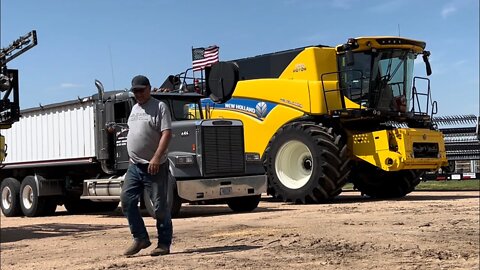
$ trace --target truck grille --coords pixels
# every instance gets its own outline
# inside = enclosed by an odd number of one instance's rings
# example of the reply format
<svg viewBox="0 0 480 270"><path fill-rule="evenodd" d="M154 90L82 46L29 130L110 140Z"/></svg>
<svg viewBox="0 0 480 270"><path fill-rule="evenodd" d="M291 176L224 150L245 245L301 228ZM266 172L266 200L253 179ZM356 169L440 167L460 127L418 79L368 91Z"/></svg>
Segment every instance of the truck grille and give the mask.
<svg viewBox="0 0 480 270"><path fill-rule="evenodd" d="M242 126L221 126L216 125L212 126L202 126L202 151L203 155L202 159L204 176L225 175L236 175L245 173L245 156L244 151L243 128Z"/></svg>

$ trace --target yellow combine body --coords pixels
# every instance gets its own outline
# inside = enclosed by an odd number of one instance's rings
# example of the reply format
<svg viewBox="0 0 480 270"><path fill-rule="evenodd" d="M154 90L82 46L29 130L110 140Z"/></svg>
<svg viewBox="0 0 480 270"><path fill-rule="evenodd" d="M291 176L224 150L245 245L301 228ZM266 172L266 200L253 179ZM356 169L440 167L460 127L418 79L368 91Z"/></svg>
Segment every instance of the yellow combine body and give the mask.
<svg viewBox="0 0 480 270"><path fill-rule="evenodd" d="M213 67L207 73L210 94L217 95L227 94L219 104L208 104L210 118L227 118L240 119L244 124L246 152L260 156L269 178L269 193L288 201L303 202L315 202L328 199L339 194L343 185L349 180L365 193L374 197L393 197L404 196L413 190L423 172L436 169L447 164L443 135L432 128L430 111L419 111L419 93L413 77L413 61L418 54L423 54L429 71L428 55L423 42L397 37L367 37L353 39L336 47L314 46L232 61L219 68ZM224 86L231 76L235 78L230 96ZM437 106L428 99L427 103L434 111Z"/></svg>
<svg viewBox="0 0 480 270"><path fill-rule="evenodd" d="M443 143L443 135L439 132L423 129L417 129L399 128L401 129L375 131L375 132L352 134L349 140L349 147L352 151L352 155L356 157L380 168L385 171L413 170L430 168L435 169L446 160L445 148ZM424 157L419 157L415 155L414 147L432 147L436 156ZM440 150L435 148L440 146Z"/></svg>

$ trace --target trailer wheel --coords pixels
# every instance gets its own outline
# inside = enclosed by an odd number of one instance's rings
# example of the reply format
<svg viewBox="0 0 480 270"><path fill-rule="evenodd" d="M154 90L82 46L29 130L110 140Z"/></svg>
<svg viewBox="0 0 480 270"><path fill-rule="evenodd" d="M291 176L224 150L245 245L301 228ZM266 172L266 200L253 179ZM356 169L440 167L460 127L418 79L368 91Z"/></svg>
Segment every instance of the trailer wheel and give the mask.
<svg viewBox="0 0 480 270"><path fill-rule="evenodd" d="M44 213L44 209L46 201L46 197L39 197L36 182L33 176L26 176L21 184L20 191L20 204L24 215L30 217L42 216Z"/></svg>
<svg viewBox="0 0 480 270"><path fill-rule="evenodd" d="M2 181L0 189L1 191L1 207L3 214L7 217L17 216L21 215L21 209L19 200L20 182L13 178L7 178Z"/></svg>
<svg viewBox="0 0 480 270"><path fill-rule="evenodd" d="M332 128L328 128L316 123L306 122L295 122L283 126L272 138L264 154L264 165L267 173L269 186L268 192L275 197L298 203L314 203L331 199L340 193L349 172L346 145L340 134L334 133Z"/></svg>
<svg viewBox="0 0 480 270"><path fill-rule="evenodd" d="M420 178L424 173L424 171L416 170L404 170L391 172L387 172L365 162L359 162L352 168L352 172L350 178L355 188L362 192L364 194L374 198L396 198L403 197L414 190L416 186L420 183Z"/></svg>
<svg viewBox="0 0 480 270"><path fill-rule="evenodd" d="M257 208L258 205L260 201L260 195L256 195L254 196L250 196L240 197L228 199L227 203L230 209L235 212L250 212Z"/></svg>

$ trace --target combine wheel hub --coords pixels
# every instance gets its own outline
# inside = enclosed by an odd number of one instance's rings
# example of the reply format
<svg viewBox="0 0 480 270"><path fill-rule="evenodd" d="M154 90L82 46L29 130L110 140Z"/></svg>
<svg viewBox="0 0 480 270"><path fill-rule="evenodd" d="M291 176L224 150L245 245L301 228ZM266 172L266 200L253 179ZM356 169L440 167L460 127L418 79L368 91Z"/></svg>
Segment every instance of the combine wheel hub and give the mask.
<svg viewBox="0 0 480 270"><path fill-rule="evenodd" d="M275 160L275 169L279 179L283 185L291 189L297 189L303 187L309 180L312 174L313 165L312 154L307 146L303 143L296 140L291 140L282 145L277 153Z"/></svg>

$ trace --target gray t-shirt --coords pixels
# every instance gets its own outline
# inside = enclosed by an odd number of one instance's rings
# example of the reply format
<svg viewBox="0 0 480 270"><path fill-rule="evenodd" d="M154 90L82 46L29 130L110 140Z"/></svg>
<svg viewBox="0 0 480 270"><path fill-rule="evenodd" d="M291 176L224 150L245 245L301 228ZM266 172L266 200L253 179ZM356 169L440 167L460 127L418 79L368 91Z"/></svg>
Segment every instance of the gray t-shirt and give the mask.
<svg viewBox="0 0 480 270"><path fill-rule="evenodd" d="M171 128L171 118L169 110L166 104L152 97L147 102L141 105L137 103L133 107L128 120L129 131L127 137L127 148L130 159L135 163L147 164L153 156L159 144L162 130L163 131ZM161 158L160 162L163 163L167 160L166 152Z"/></svg>

